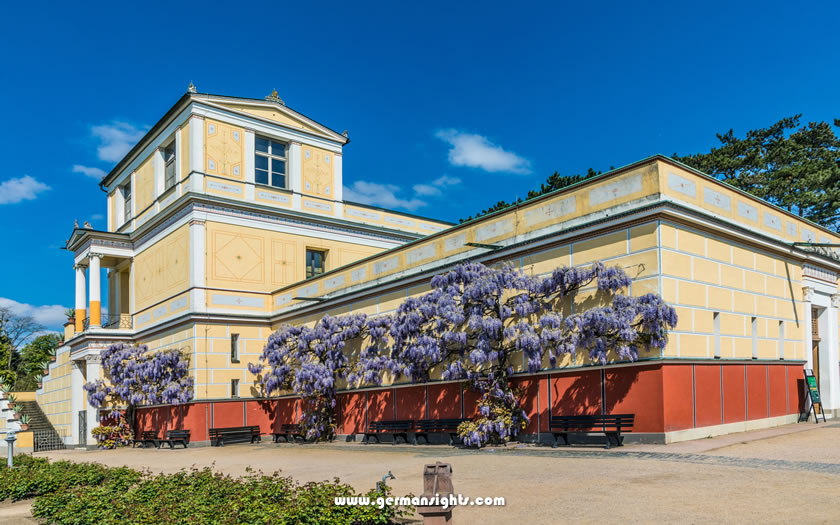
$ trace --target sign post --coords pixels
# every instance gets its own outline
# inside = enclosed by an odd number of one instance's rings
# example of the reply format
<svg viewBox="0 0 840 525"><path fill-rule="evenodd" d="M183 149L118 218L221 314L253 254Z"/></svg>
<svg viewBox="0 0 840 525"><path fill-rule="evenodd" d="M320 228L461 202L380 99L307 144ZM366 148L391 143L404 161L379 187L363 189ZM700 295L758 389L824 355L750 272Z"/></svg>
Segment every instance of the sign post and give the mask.
<svg viewBox="0 0 840 525"><path fill-rule="evenodd" d="M819 421L816 406L819 405L820 412L822 415L823 422L826 422L824 411L822 405L818 386L812 369L804 369L805 378L811 404L809 412L813 411L816 425Z"/></svg>

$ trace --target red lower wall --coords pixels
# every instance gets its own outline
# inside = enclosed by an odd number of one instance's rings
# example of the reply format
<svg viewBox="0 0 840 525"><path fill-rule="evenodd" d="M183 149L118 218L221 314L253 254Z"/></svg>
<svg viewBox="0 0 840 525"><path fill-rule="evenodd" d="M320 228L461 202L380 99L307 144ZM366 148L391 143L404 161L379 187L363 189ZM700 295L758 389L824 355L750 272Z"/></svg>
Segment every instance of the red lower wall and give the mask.
<svg viewBox="0 0 840 525"><path fill-rule="evenodd" d="M641 364L601 369L582 369L516 378L511 384L521 396L521 405L531 420L524 433L548 432L548 417L562 414L635 413L635 432L660 433L799 413L804 401L801 363L734 363L716 362L687 364L667 363ZM337 421L339 434L363 433L368 422L378 420L474 417L477 413L478 394L462 387L459 383L432 384L338 394ZM193 441L207 441L208 428L250 425L259 425L263 434L270 434L284 424L298 422L301 411L300 401L294 397L268 400L233 400L206 402L200 401L176 407L138 408L135 431L182 429L191 429Z"/></svg>

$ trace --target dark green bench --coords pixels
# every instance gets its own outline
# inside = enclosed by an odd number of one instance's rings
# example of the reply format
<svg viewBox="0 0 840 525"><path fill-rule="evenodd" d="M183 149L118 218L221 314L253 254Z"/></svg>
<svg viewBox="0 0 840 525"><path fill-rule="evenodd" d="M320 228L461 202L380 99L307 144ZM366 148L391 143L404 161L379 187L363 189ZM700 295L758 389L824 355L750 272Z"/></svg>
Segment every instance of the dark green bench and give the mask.
<svg viewBox="0 0 840 525"><path fill-rule="evenodd" d="M209 435L212 446L223 446L228 443L241 442L248 442L252 443L261 441L260 426L253 426L215 428L209 428Z"/></svg>
<svg viewBox="0 0 840 525"><path fill-rule="evenodd" d="M392 444L398 444L398 439L402 438L404 442L408 442L408 433L414 428L414 420L398 420L394 421L373 421L369 423L363 439L363 443L367 444L372 437L377 443L381 443L380 435L393 435L393 440Z"/></svg>
<svg viewBox="0 0 840 525"><path fill-rule="evenodd" d="M623 446L623 439L622 432L630 432L634 424L634 414L615 414L611 415L585 415L563 416L551 416L549 426L555 440L552 446L556 448L558 436L563 438L565 444L569 445L568 434L585 434L600 433L604 434L606 441L606 448L610 449L611 439L615 440L617 446Z"/></svg>

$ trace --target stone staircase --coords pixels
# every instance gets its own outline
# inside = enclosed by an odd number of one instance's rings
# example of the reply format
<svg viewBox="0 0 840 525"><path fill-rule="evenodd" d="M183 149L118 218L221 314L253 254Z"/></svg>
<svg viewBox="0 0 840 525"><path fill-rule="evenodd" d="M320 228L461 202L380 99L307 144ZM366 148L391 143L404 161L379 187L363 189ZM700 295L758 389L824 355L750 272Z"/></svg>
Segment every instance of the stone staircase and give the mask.
<svg viewBox="0 0 840 525"><path fill-rule="evenodd" d="M22 413L30 416L29 431L33 431L35 444L35 451L44 450L64 449L63 440L52 425L36 401L17 401L22 408Z"/></svg>

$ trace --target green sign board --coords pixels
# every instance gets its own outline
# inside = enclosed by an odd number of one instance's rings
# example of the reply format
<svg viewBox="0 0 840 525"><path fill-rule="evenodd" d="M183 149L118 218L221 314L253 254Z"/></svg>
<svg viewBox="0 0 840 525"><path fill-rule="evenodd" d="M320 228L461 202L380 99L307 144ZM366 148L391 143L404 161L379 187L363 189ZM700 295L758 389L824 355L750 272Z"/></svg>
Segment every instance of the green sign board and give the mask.
<svg viewBox="0 0 840 525"><path fill-rule="evenodd" d="M813 404L817 404L821 403L819 391L816 382L815 376L811 375L806 375L806 379L811 400Z"/></svg>

